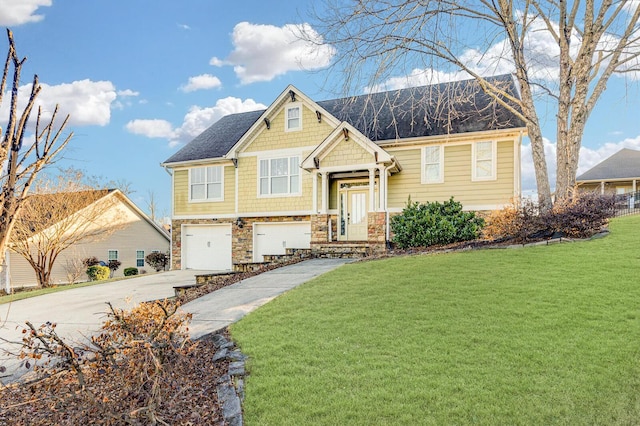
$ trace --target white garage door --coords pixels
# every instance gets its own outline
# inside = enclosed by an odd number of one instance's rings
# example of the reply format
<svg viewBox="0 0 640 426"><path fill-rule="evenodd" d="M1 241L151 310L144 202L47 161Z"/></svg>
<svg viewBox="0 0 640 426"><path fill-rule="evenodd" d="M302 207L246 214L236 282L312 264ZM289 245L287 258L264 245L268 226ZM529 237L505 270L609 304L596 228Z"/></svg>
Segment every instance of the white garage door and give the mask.
<svg viewBox="0 0 640 426"><path fill-rule="evenodd" d="M270 255L285 254L287 248L310 248L311 232L311 227L310 222L288 222L284 223L254 223L254 262L264 262L263 255Z"/></svg>
<svg viewBox="0 0 640 426"><path fill-rule="evenodd" d="M182 227L182 249L183 269L218 270L230 270L232 267L232 249L231 224L222 224L220 225L186 225Z"/></svg>

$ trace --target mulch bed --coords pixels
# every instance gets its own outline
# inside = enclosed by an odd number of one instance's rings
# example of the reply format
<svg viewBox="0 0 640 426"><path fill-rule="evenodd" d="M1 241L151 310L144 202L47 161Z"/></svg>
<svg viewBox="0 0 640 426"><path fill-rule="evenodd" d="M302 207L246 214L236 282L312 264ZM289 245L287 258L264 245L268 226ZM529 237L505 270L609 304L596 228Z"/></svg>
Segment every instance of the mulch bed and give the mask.
<svg viewBox="0 0 640 426"><path fill-rule="evenodd" d="M6 386L0 392L0 424L15 425L145 425L152 424L143 411L133 415L140 405L143 389L132 388L121 374L103 374L98 370L87 370L87 391L80 391L74 373L65 372L27 384ZM159 424L184 425L224 425L221 408L217 399L216 388L218 378L228 373L228 360L211 361L217 349L212 341L205 339L190 343L191 347L186 359L174 365L170 363L164 366L166 376L160 387L161 403L155 410Z"/></svg>

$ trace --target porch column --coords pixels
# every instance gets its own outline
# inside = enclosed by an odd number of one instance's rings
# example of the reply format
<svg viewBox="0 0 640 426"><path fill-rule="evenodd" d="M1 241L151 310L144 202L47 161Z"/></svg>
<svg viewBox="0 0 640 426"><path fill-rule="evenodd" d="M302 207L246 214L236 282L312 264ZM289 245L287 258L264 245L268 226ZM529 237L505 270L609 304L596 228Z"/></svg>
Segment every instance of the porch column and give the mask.
<svg viewBox="0 0 640 426"><path fill-rule="evenodd" d="M374 212L375 210L375 168L371 168L370 170L369 168L369 212Z"/></svg>
<svg viewBox="0 0 640 426"><path fill-rule="evenodd" d="M605 182L603 181L602 180L600 187L601 185L601 195L604 195L605 189L604 190L605 186Z"/></svg>
<svg viewBox="0 0 640 426"><path fill-rule="evenodd" d="M326 172L322 172L322 191L321 210L320 214L327 214L328 210L328 173Z"/></svg>
<svg viewBox="0 0 640 426"><path fill-rule="evenodd" d="M317 191L318 175L315 171L312 174L313 179L312 180L312 193L313 191L312 200L312 208L313 214L317 214L318 212L318 196Z"/></svg>
<svg viewBox="0 0 640 426"><path fill-rule="evenodd" d="M635 192L637 191L636 186L636 180L635 178L632 182L632 192L636 193Z"/></svg>
<svg viewBox="0 0 640 426"><path fill-rule="evenodd" d="M378 211L386 211L387 184L387 180L386 167L382 166L378 168L379 174L379 204Z"/></svg>

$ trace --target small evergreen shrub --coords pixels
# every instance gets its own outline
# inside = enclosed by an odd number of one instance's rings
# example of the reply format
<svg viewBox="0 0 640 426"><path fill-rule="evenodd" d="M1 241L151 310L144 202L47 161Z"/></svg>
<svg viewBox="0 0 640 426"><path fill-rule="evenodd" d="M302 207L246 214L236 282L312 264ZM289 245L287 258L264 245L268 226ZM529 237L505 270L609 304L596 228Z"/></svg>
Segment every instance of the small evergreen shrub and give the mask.
<svg viewBox="0 0 640 426"><path fill-rule="evenodd" d="M94 281L98 281L108 279L110 275L110 269L106 266L95 265L88 267L86 272L89 280Z"/></svg>
<svg viewBox="0 0 640 426"><path fill-rule="evenodd" d="M128 267L123 270L124 276L133 276L138 275L138 268L134 267Z"/></svg>
<svg viewBox="0 0 640 426"><path fill-rule="evenodd" d="M402 213L391 218L391 228L394 234L393 240L400 248L421 247L448 244L456 242L472 240L477 238L484 224L484 220L472 212L463 212L461 203L454 201L453 197L444 203L436 202L428 202L423 204L409 200Z"/></svg>

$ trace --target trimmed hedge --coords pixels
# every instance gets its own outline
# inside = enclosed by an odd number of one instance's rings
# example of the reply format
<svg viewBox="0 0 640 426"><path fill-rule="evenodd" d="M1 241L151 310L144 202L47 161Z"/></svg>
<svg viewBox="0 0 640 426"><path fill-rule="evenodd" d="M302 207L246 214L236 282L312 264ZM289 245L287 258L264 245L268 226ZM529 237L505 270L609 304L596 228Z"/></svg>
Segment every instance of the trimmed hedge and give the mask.
<svg viewBox="0 0 640 426"><path fill-rule="evenodd" d="M133 276L138 275L138 268L134 267L128 267L123 270L124 276Z"/></svg>

